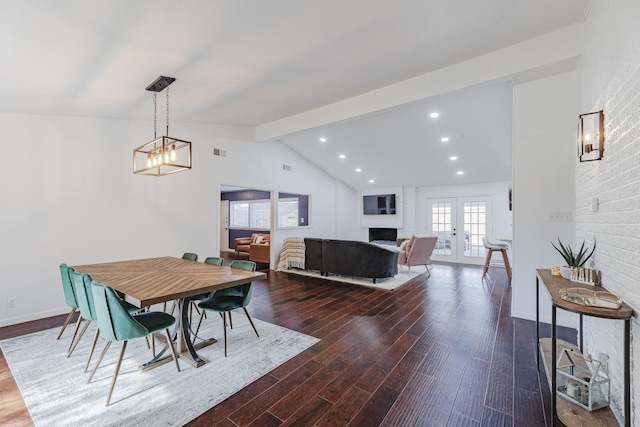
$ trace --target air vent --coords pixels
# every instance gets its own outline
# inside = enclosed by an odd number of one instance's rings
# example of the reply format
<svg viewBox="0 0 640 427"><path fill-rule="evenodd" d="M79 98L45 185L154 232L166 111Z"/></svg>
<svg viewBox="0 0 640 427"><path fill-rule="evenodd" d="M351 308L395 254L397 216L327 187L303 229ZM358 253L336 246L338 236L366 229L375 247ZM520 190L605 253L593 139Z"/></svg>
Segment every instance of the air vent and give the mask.
<svg viewBox="0 0 640 427"><path fill-rule="evenodd" d="M283 170L288 171L292 171L292 167L291 165L283 164L282 167Z"/></svg>
<svg viewBox="0 0 640 427"><path fill-rule="evenodd" d="M226 150L223 150L218 148L214 148L213 150L213 154L216 156L219 156L226 157Z"/></svg>

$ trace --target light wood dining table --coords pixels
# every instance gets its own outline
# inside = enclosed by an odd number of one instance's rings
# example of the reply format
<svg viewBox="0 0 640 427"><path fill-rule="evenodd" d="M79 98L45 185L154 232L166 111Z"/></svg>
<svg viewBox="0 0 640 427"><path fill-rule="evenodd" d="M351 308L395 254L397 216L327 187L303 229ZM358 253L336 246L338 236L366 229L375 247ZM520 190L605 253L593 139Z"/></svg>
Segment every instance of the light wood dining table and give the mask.
<svg viewBox="0 0 640 427"><path fill-rule="evenodd" d="M207 363L197 353L191 338L189 320L189 304L193 296L239 285L266 278L266 273L254 272L223 266L218 266L170 257L160 257L144 259L110 262L96 264L73 266L76 271L90 275L92 279L109 286L124 295L125 300L141 308L164 302L177 301L178 311L176 334L177 352L180 358L196 368ZM171 360L170 356L161 357L161 353L150 361L141 366L140 370L147 370ZM208 339L197 348L214 343L216 339Z"/></svg>

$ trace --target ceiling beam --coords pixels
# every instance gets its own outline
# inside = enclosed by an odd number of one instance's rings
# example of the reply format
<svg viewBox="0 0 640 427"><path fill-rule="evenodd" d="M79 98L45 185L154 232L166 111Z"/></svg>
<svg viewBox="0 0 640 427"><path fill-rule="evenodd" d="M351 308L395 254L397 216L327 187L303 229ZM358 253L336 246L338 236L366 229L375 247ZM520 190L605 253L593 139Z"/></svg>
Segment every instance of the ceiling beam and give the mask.
<svg viewBox="0 0 640 427"><path fill-rule="evenodd" d="M255 140L260 142L272 140L301 131L353 119L380 111L399 107L405 104L463 89L472 86L508 79L512 79L516 84L570 71L574 69L582 53L583 39L583 24L575 24L475 58L468 60L341 101L271 122L256 126L255 131Z"/></svg>

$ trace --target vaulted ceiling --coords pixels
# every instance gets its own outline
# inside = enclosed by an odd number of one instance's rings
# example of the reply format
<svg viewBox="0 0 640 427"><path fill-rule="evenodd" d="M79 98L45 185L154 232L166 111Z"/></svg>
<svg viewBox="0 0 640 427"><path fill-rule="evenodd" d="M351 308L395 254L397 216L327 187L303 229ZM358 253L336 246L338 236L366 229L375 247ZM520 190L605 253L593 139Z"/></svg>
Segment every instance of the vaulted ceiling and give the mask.
<svg viewBox="0 0 640 427"><path fill-rule="evenodd" d="M496 50L582 20L590 0L453 0L449 1L417 0L308 0L192 0L185 2L166 0L130 0L90 1L67 0L4 0L0 17L0 49L4 66L0 68L0 113L34 114L152 120L151 94L143 89L160 74L178 78L171 88L171 120L176 121L257 126L339 101ZM370 176L378 180L378 185L394 185L420 173L414 185L451 184L460 176L445 180L448 157L456 154L467 178L478 182L510 179L510 88L502 82L420 102L385 113L284 137L283 141L322 168L356 188L366 187ZM423 115L434 108L442 110L440 121L431 121ZM349 172L341 172L335 156L344 152ZM404 165L413 157L424 161L422 171ZM445 133L451 138L447 146L438 141ZM316 143L323 134L329 140L323 146ZM355 166L367 172L352 177ZM481 170L497 172L480 177ZM478 163L462 164L465 157Z"/></svg>

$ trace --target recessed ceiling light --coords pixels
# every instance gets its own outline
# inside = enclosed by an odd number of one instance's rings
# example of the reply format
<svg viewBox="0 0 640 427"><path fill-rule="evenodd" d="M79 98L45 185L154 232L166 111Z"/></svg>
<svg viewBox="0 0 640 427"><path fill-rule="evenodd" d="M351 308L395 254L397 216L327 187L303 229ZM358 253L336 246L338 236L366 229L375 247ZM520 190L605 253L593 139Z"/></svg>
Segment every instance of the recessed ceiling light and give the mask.
<svg viewBox="0 0 640 427"><path fill-rule="evenodd" d="M457 171L457 175L463 175L464 173L464 171Z"/></svg>
<svg viewBox="0 0 640 427"><path fill-rule="evenodd" d="M324 137L320 137L319 140L319 141L324 143L325 142L328 140Z"/></svg>
<svg viewBox="0 0 640 427"><path fill-rule="evenodd" d="M431 118L435 118L439 117L439 113L437 112L432 112L430 115Z"/></svg>
<svg viewBox="0 0 640 427"><path fill-rule="evenodd" d="M441 142L447 142L451 139L448 137L442 137L441 140Z"/></svg>
<svg viewBox="0 0 640 427"><path fill-rule="evenodd" d="M346 155L342 154L340 154L339 157L341 159L346 159Z"/></svg>
<svg viewBox="0 0 640 427"><path fill-rule="evenodd" d="M458 159L458 157L456 156L450 156L449 159L453 161Z"/></svg>
<svg viewBox="0 0 640 427"><path fill-rule="evenodd" d="M371 179L370 178L369 183L375 183L375 180Z"/></svg>
<svg viewBox="0 0 640 427"><path fill-rule="evenodd" d="M356 168L355 170L356 172L360 172L363 170L360 168Z"/></svg>

